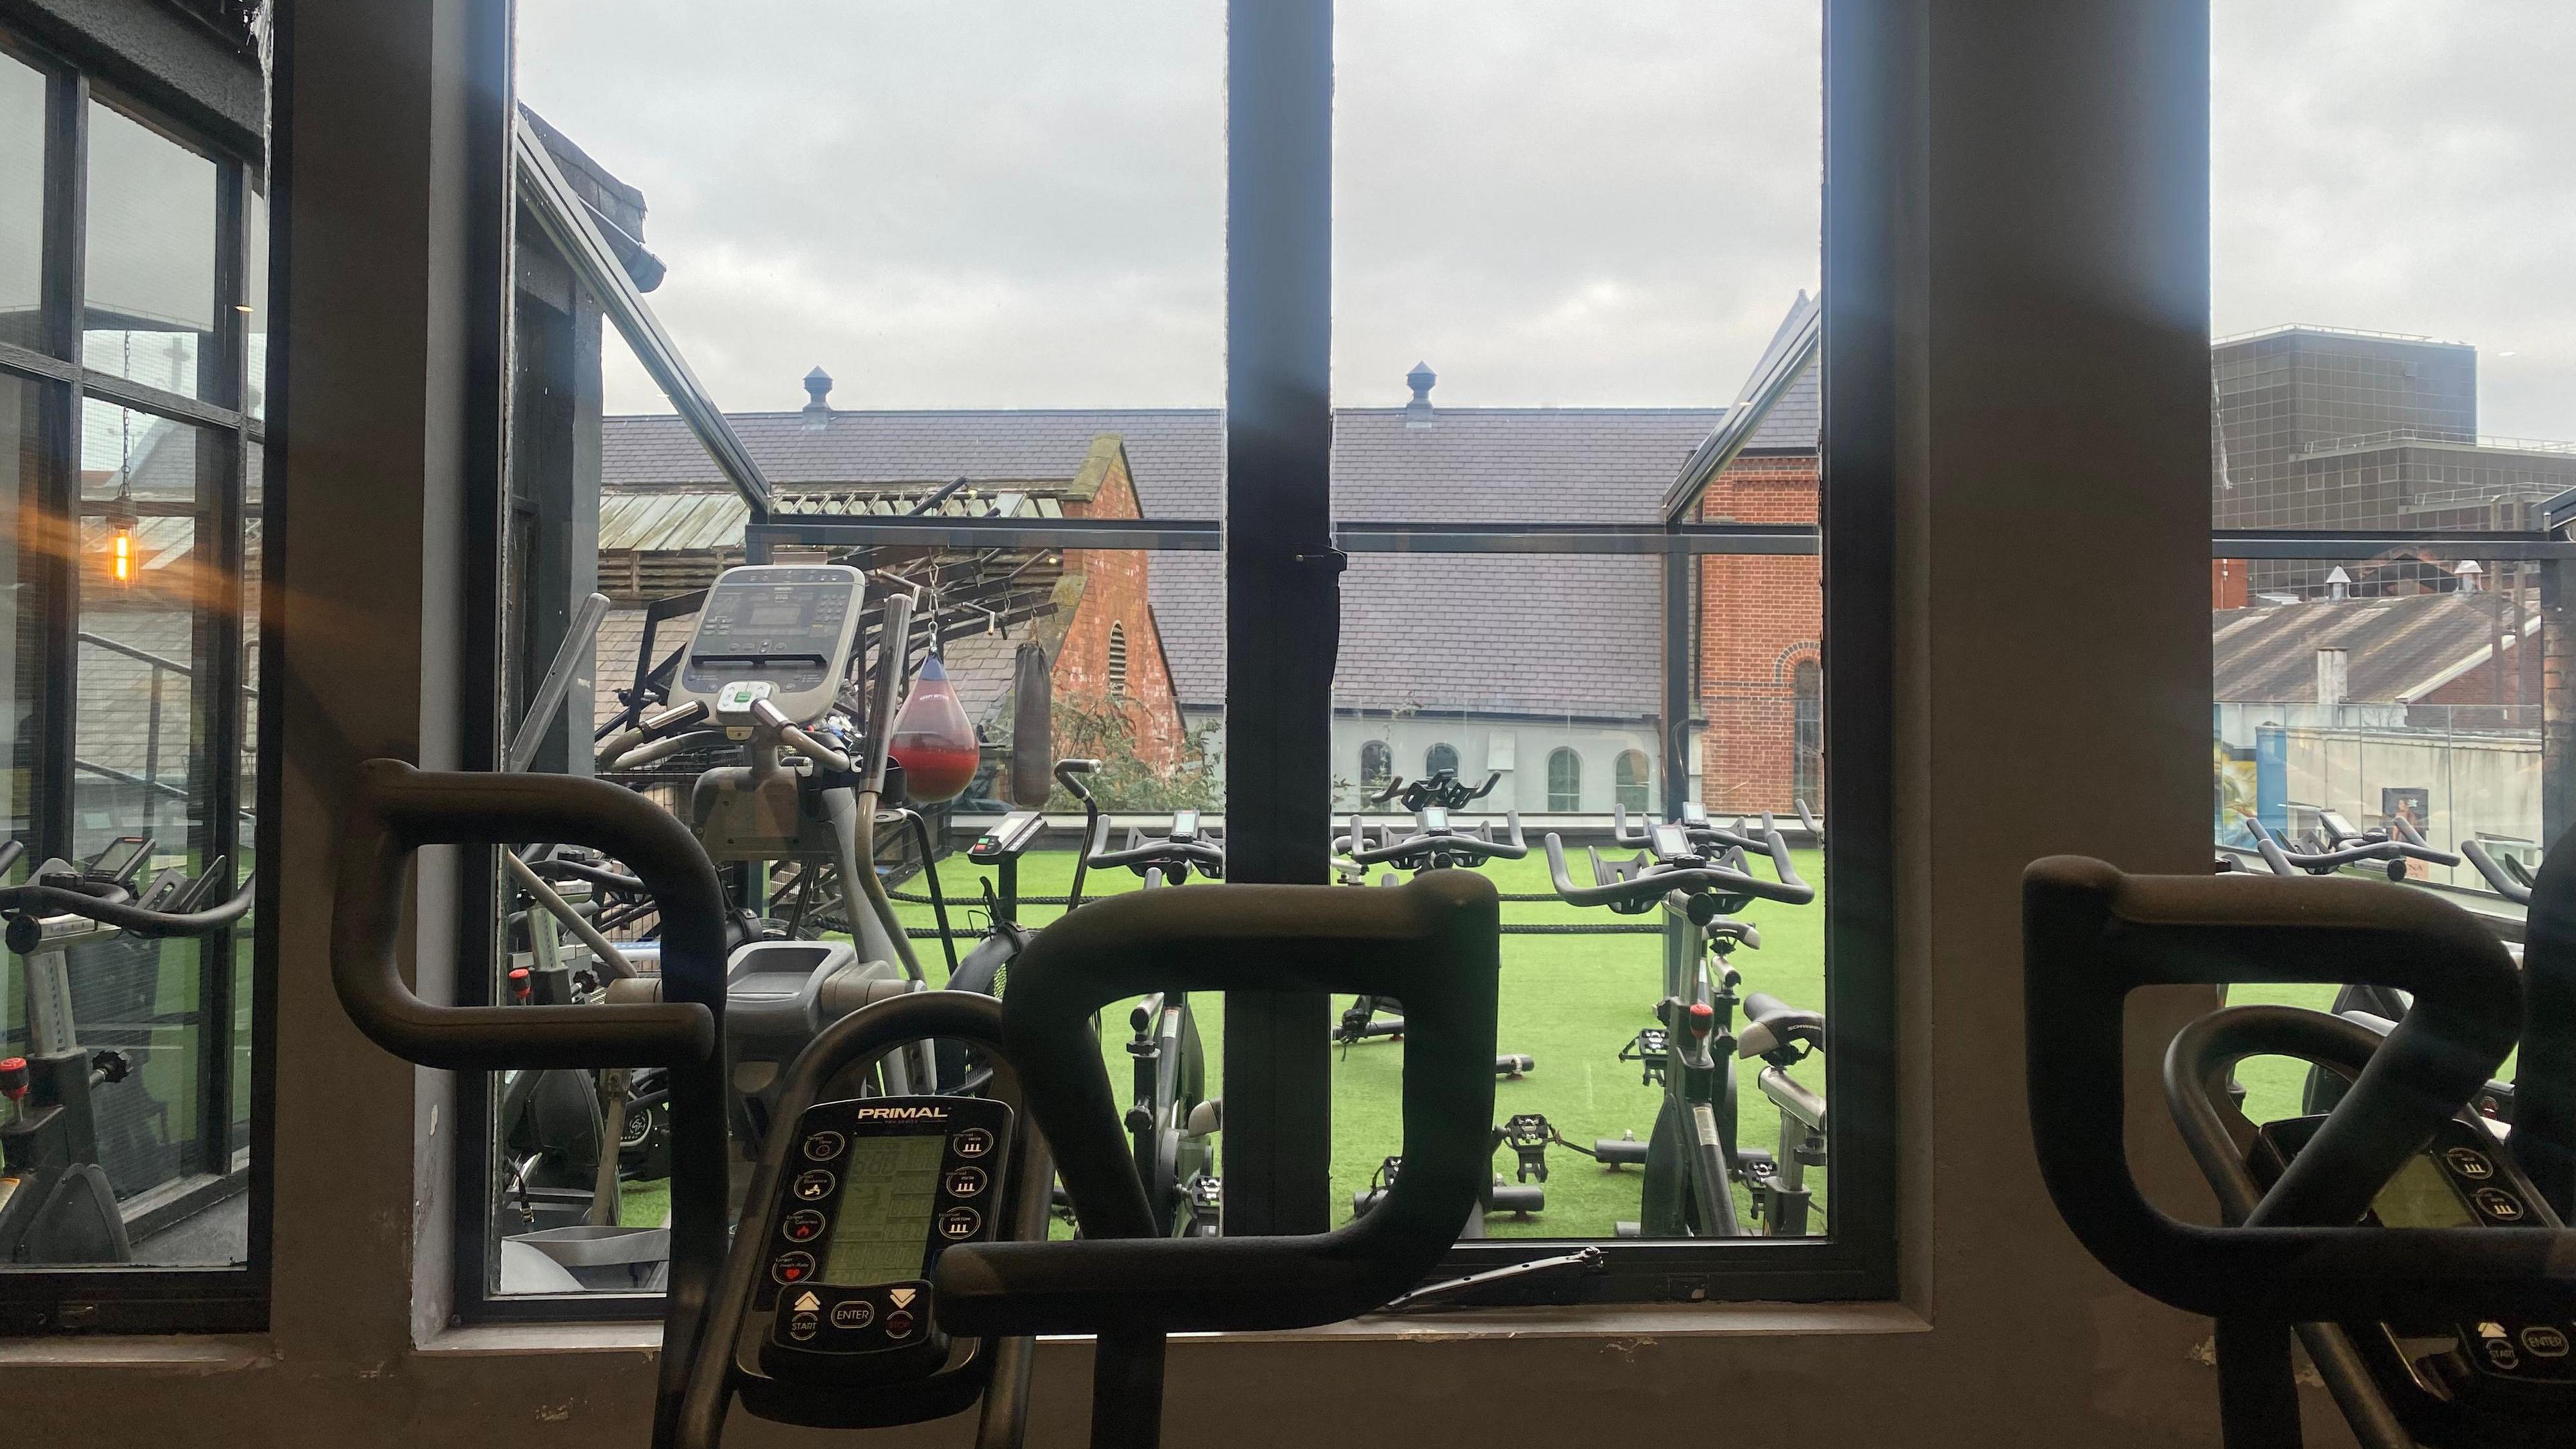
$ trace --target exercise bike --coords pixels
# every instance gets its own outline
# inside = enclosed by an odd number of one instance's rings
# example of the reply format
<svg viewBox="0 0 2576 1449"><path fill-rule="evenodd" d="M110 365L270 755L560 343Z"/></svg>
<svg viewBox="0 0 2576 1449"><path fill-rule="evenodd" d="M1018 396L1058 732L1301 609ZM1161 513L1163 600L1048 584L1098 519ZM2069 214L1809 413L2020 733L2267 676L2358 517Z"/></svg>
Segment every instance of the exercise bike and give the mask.
<svg viewBox="0 0 2576 1449"><path fill-rule="evenodd" d="M1653 823L1631 838L1623 810L1613 821L1617 839L1641 839L1646 849L1626 862L1605 862L1597 847L1588 849L1594 883L1578 887L1570 877L1560 836L1550 833L1544 840L1554 890L1565 901L1633 915L1664 907L1681 936L1666 943L1664 993L1656 1008L1657 1025L1642 1030L1619 1057L1637 1064L1646 1083L1662 1085L1664 1097L1648 1140L1598 1139L1589 1154L1607 1166L1642 1166L1641 1218L1616 1228L1622 1237L1743 1236L1747 1231L1731 1187L1739 1176L1783 1192L1787 1180L1774 1157L1737 1147L1736 1010L1741 975L1729 962L1738 948L1760 948L1760 932L1750 923L1730 918L1756 898L1800 906L1814 900L1815 890L1798 876L1785 840L1767 811L1754 831L1694 821ZM1756 852L1770 861L1773 880L1750 874L1749 857ZM1781 1232L1793 1199L1768 1220L1772 1233ZM1779 1049L1812 1048L1811 1043L1792 1039Z"/></svg>
<svg viewBox="0 0 2576 1449"><path fill-rule="evenodd" d="M2564 1225L2576 1181L2576 1016L2554 1009L2576 996L2576 941L2550 933L2527 949L2521 971L2485 925L2432 894L2358 880L2129 876L2097 860L2053 856L2029 867L2023 889L2029 1098L2040 1167L2054 1203L2086 1248L2134 1289L2214 1320L2224 1442L2231 1449L2288 1449L2302 1442L2291 1345L2294 1335L2366 1449L2521 1449L2576 1440L2576 1284L2562 1267L2576 1242ZM2225 1007L2186 1026L2163 1055L2166 1106L2220 1205L2223 1227L2185 1225L2150 1206L2128 1168L2123 1103L2125 997L2140 986L2274 982L2359 984L2408 993L2413 1007L2383 1035L2341 1016L2272 1004ZM2245 1119L2228 1084L2235 1062L2254 1054L2300 1057L2351 1080L2332 1110L2262 1124ZM2473 1106L2498 1064L2518 1044L2523 1118L2504 1136Z"/></svg>
<svg viewBox="0 0 2576 1449"><path fill-rule="evenodd" d="M1187 992L1151 992L1129 1010L1130 1103L1123 1118L1152 1219L1162 1236L1215 1236L1219 1231L1222 1198L1213 1137L1222 1127L1222 1100L1207 1095L1205 1051ZM1108 845L1111 824L1089 782L1101 763L1087 758L1057 761L1052 778L1085 812L1064 918L1083 908L1091 872L1124 868L1140 878L1146 890L1225 878L1223 843L1194 810L1177 811L1159 834L1131 825L1120 848ZM1019 924L1018 862L1043 832L1043 815L1033 809L1012 811L980 835L967 851L969 863L994 868L1000 886L987 888L987 910L995 933L986 943L1007 942L995 961L994 995L1006 993L1011 963L1041 934Z"/></svg>
<svg viewBox="0 0 2576 1449"><path fill-rule="evenodd" d="M2410 860L2454 868L2462 857L2433 848L2403 817L2392 816L2387 825L2367 832L2355 830L2345 818L2332 810L2319 813L2320 849L2296 850L2252 814L2242 817L2247 831L2272 874L2289 878L2333 876L2352 866L2378 866L2392 883L2408 880ZM2404 1016L2411 1002L2402 990L2366 983L2339 985L2330 1008L2334 1014L2383 1033ZM2323 1066L2312 1066L2302 1089L2303 1111L2315 1115L2330 1111L2346 1089L2344 1076ZM2496 1083L2482 1098L2482 1108L2491 1116L2510 1121L2512 1096L2510 1086Z"/></svg>
<svg viewBox="0 0 2576 1449"><path fill-rule="evenodd" d="M833 1021L782 1075L778 1118L747 1186L738 1231L728 1232L726 902L713 865L678 821L616 785L574 778L427 774L383 759L363 764L341 847L332 936L333 985L354 1023L404 1060L453 1071L650 1064L668 1072L673 1113L672 1253L653 1426L656 1449L712 1449L736 1403L757 1418L821 1428L887 1427L981 1409L980 1446L1013 1449L1025 1434L1033 1334L1094 1334L1093 1444L1147 1449L1158 1442L1166 1334L1307 1327L1367 1312L1436 1267L1480 1189L1485 1165L1466 1144L1490 1113L1499 911L1490 885L1457 872L1352 899L1327 887L1243 886L1138 893L1099 903L1042 934L1021 956L1004 999L963 992L906 992ZM1281 989L1397 994L1415 1006L1404 1124L1414 1166L1386 1204L1364 1221L1318 1237L1158 1241L1091 1029L1095 1011L1146 991ZM538 836L581 841L629 865L657 901L663 924L661 1000L529 1008L447 1006L423 1001L406 985L394 952L411 855L426 843L495 843ZM837 1096L831 1084L913 1042L972 1040L994 1069L984 1095ZM1046 1242L1048 1178L1061 1174L1086 1238Z"/></svg>
<svg viewBox="0 0 2576 1449"><path fill-rule="evenodd" d="M1516 810L1507 812L1507 834L1496 840L1489 819L1469 829L1452 824L1450 814L1489 794L1500 780L1500 771L1491 772L1482 784L1470 789L1449 767L1412 782L1394 776L1370 803L1395 802L1414 817L1412 833L1399 835L1396 824L1381 824L1377 844L1370 845L1367 823L1355 813L1348 834L1334 839L1336 875L1346 884L1366 884L1371 867L1383 864L1416 876L1426 871L1479 867L1489 860L1521 860L1528 852ZM1401 1002L1362 996L1341 1013L1332 1040L1343 1049L1373 1039L1401 1040L1404 1030ZM1524 1054L1499 1054L1494 1065L1498 1077L1517 1079L1535 1067L1534 1058ZM1396 878L1391 872L1380 876L1380 884L1391 884Z"/></svg>
<svg viewBox="0 0 2576 1449"><path fill-rule="evenodd" d="M74 1016L70 953L75 946L94 946L126 933L144 938L203 937L230 927L251 907L255 889L247 877L230 899L217 900L230 862L220 855L193 879L178 869L163 869L138 891L134 885L155 847L150 835L117 837L87 862L46 860L18 887L0 887L6 946L21 965L30 1038L28 1054L0 1060L0 1113L0 1263L19 1265L114 1265L133 1260L125 1223L100 1157L93 1093L129 1079L134 1063L121 1051L90 1051L81 1044ZM23 846L13 840L0 843L0 876L23 858Z"/></svg>

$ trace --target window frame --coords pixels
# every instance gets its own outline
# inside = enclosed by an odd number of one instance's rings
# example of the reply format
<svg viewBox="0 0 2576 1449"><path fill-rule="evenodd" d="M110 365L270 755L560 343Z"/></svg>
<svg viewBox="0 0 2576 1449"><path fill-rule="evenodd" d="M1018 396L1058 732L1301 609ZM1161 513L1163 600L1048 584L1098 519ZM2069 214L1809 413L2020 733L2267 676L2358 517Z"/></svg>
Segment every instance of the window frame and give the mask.
<svg viewBox="0 0 2576 1449"><path fill-rule="evenodd" d="M48 528L77 530L81 514L82 413L90 399L193 428L201 451L197 516L210 578L238 580L245 560L251 457L267 465L265 420L248 412L249 327L251 215L265 160L205 128L183 124L130 85L116 85L22 31L0 28L0 55L36 69L46 80L40 349L0 342L0 373L37 390L39 416L33 506ZM199 944L196 986L204 1019L201 1057L190 1088L200 1103L188 1186L144 1223L171 1223L238 1193L248 1196L245 1262L235 1265L10 1268L0 1272L0 1337L79 1332L239 1333L266 1329L270 1279L272 1024L276 907L274 880L263 877L252 918L247 1133L236 1147L232 1106L242 1071L235 972L242 933L228 929ZM94 100L216 164L214 322L202 398L182 395L84 366L88 116ZM233 858L275 859L277 710L260 710L255 733L255 800L242 799L244 646L242 606L200 591L195 607L189 709L204 722L197 760L206 765L205 816L230 827L203 843ZM82 578L75 551L39 561L29 580L40 591L35 763L30 782L28 859L67 854L73 848ZM275 489L261 488L258 523L273 538ZM264 549L263 617L274 607L273 551ZM256 814L249 839L237 827L244 807ZM259 648L274 650L275 630L262 627Z"/></svg>
<svg viewBox="0 0 2576 1449"><path fill-rule="evenodd" d="M1875 0L1824 0L1824 254L1826 351L1818 526L1705 522L1456 524L1335 520L1331 499L1332 0L1228 0L1225 519L868 522L868 534L941 542L1219 550L1225 566L1228 877L1240 883L1329 880L1333 787L1331 683L1341 621L1339 579L1351 552L1608 553L1655 557L1662 564L1666 658L1691 658L1697 557L1716 554L1822 554L1826 735L1838 771L1837 825L1827 840L1827 1093L1838 1101L1830 1238L1644 1242L1597 1240L1607 1270L1575 1279L1544 1273L1486 1295L1510 1303L1885 1299L1896 1293L1895 999L1892 720L1836 701L1884 699L1893 679L1895 342L1887 320L1902 248L1884 179L1902 172L1884 114L1903 89L1900 22ZM1331 1099L1330 1000L1318 992L1232 996L1224 1020L1226 1230L1238 1234L1322 1232L1330 1228ZM471 1131L460 1142L456 1306L467 1320L558 1321L654 1316L658 1294L502 1300L482 1287L488 1191ZM1660 807L1677 816L1690 788L1692 683L1684 670L1666 669ZM1564 1239L1482 1239L1457 1244L1442 1271L1481 1272L1562 1252ZM756 511L745 535L751 561L778 545L829 543L830 524ZM462 893L481 913L467 936L489 933L489 881ZM493 257L478 300L497 312L506 290ZM471 1130L483 1130L473 1082L458 1097ZM469 735L488 758L493 721L476 716ZM487 972L466 971L461 995L488 996ZM498 539L478 541L479 567L497 569ZM490 92L512 104L508 74ZM478 650L498 635L477 625Z"/></svg>

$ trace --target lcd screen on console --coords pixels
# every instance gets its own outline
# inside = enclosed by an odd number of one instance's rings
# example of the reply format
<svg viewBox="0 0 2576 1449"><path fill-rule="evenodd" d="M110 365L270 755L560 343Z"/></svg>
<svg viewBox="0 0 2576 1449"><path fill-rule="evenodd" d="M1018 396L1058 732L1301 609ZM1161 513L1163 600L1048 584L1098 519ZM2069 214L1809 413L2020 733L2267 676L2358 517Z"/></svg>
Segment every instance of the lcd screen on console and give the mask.
<svg viewBox="0 0 2576 1449"><path fill-rule="evenodd" d="M833 1216L834 1226L818 1281L839 1287L914 1280L922 1275L926 1241L933 1218L946 1141L940 1134L856 1139L851 1143L843 1185Z"/></svg>

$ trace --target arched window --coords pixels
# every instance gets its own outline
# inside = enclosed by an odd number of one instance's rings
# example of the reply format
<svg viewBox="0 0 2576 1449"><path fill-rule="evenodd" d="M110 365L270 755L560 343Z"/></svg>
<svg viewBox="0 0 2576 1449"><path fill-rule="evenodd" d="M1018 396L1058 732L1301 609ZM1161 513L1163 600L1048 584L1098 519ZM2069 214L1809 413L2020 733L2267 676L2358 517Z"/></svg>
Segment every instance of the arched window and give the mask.
<svg viewBox="0 0 2576 1449"><path fill-rule="evenodd" d="M1127 695L1129 678L1127 641L1123 623L1115 622L1110 625L1107 647L1107 679L1111 696L1123 698Z"/></svg>
<svg viewBox="0 0 2576 1449"><path fill-rule="evenodd" d="M1628 750L1620 753L1614 763L1615 803L1631 813L1643 814L1650 810L1651 765L1642 751Z"/></svg>
<svg viewBox="0 0 2576 1449"><path fill-rule="evenodd" d="M1363 742L1360 752L1360 786L1363 792L1373 794L1384 787L1392 775L1392 750L1386 742L1377 740Z"/></svg>
<svg viewBox="0 0 2576 1449"><path fill-rule="evenodd" d="M1581 808L1581 761L1579 755L1569 747L1559 747L1550 753L1547 764L1548 809L1552 812L1571 812Z"/></svg>
<svg viewBox="0 0 2576 1449"><path fill-rule="evenodd" d="M1799 660L1793 670L1794 746L1792 793L1795 800L1820 813L1823 809L1823 784L1824 750L1820 663L1812 657Z"/></svg>
<svg viewBox="0 0 2576 1449"><path fill-rule="evenodd" d="M1460 758L1455 746L1445 743L1434 743L1426 752L1424 770L1426 778L1443 770L1454 771L1458 768Z"/></svg>

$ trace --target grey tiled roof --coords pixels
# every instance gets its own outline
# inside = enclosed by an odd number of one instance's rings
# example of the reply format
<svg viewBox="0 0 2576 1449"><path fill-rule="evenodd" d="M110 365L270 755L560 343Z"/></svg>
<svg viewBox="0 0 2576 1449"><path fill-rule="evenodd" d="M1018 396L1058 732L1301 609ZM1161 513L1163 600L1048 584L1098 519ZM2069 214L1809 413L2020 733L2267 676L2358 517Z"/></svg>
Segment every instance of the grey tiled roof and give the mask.
<svg viewBox="0 0 2576 1449"><path fill-rule="evenodd" d="M1622 715L1653 714L1658 696L1656 564L1647 559L1405 555L1357 558L1343 581L1345 633L1336 703L1345 707L1416 707ZM1724 416L1724 409L1436 409L1430 427L1407 428L1401 407L1337 411L1334 459L1335 513L1343 519L1408 522L1653 522L1674 476ZM1216 409L838 411L817 431L797 412L731 415L733 426L775 484L1071 477L1097 435L1122 436L1145 516L1164 519L1215 518L1222 509L1224 430ZM1151 559L1151 597L1181 702L1202 708L1222 702L1224 681L1222 565L1213 554L1165 552ZM706 455L677 417L606 418L602 470L609 489L722 485Z"/></svg>
<svg viewBox="0 0 2576 1449"><path fill-rule="evenodd" d="M2335 646L2347 650L2347 699L2356 702L2392 702L2449 668L2484 652L2495 617L2484 594L2444 593L2401 597L2308 602L2213 612L2213 698L2218 701L2313 703L2316 698L2316 651Z"/></svg>
<svg viewBox="0 0 2576 1449"><path fill-rule="evenodd" d="M1340 642L1333 704L1346 709L1645 718L1660 713L1661 649L1660 567L1652 558L1609 555L1464 554L1355 554L1343 579Z"/></svg>

